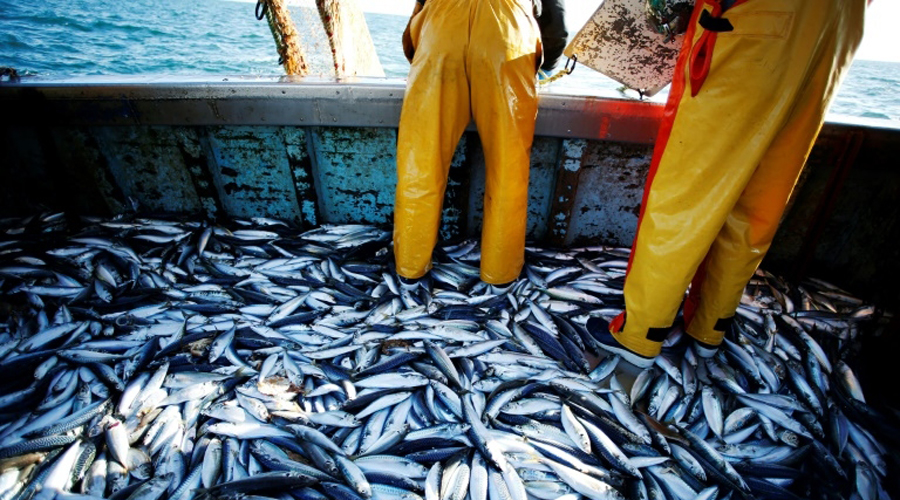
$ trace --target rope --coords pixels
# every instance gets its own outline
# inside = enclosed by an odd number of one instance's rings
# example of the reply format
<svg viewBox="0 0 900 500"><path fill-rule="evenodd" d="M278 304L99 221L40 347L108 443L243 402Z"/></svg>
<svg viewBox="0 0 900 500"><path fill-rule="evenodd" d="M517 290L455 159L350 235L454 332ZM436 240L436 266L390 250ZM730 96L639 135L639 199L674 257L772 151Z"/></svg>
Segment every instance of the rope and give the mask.
<svg viewBox="0 0 900 500"><path fill-rule="evenodd" d="M348 76L385 76L367 26L363 11L354 0L316 0L315 2L326 35L334 65L335 75L339 77Z"/></svg>
<svg viewBox="0 0 900 500"><path fill-rule="evenodd" d="M261 20L265 17L272 33L279 56L278 65L284 65L285 71L288 75L294 75L303 76L309 74L309 67L304 53L299 42L299 35L287 9L282 0L258 0L255 11L256 19Z"/></svg>
<svg viewBox="0 0 900 500"><path fill-rule="evenodd" d="M539 80L539 85L547 85L560 79L569 74L566 70L558 70L557 72L543 79Z"/></svg>
<svg viewBox="0 0 900 500"><path fill-rule="evenodd" d="M539 80L539 85L547 85L560 79L567 75L571 74L575 68L575 64L577 61L577 55L573 54L567 61L565 67L554 74L545 78ZM544 72L540 71L542 73Z"/></svg>
<svg viewBox="0 0 900 500"><path fill-rule="evenodd" d="M338 61L339 59L336 44L334 29L334 24L331 13L333 10L330 5L326 5L326 0L316 0L316 4L328 41L334 63L334 68L336 76L343 76L343 71Z"/></svg>

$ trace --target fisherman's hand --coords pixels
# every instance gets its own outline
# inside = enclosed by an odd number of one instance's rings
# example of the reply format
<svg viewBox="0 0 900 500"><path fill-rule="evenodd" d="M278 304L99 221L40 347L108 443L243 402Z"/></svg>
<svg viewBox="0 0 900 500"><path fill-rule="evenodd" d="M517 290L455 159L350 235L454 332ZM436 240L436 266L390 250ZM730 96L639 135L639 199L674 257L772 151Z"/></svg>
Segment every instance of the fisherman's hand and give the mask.
<svg viewBox="0 0 900 500"><path fill-rule="evenodd" d="M653 28L659 33L667 35L667 41L680 34L686 31L693 8L693 0L645 0L645 7L648 16L648 20Z"/></svg>

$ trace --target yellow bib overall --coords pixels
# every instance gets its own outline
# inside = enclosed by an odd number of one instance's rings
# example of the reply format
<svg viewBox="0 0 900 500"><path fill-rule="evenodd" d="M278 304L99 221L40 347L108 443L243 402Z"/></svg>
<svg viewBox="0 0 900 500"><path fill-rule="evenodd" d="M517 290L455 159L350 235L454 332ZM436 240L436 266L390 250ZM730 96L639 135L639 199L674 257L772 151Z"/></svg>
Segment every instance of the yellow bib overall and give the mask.
<svg viewBox="0 0 900 500"><path fill-rule="evenodd" d="M486 283L499 284L515 280L523 267L530 154L537 111L536 71L540 61L540 32L533 14L532 0L428 0L410 22L409 33L414 52L398 131L397 168L398 181L395 202L394 229L394 249L397 274L406 278L419 278L430 269L432 252L437 240L442 205L452 156L463 132L473 117L482 141L486 167L486 184L481 252L481 277Z"/></svg>
<svg viewBox="0 0 900 500"><path fill-rule="evenodd" d="M625 284L626 311L612 322L609 328L620 343L642 356L658 356L665 335L672 325L690 283L690 294L684 308L685 328L689 335L709 345L719 345L740 301L742 292L770 245L793 188L822 125L826 111L862 37L866 0L740 0L723 14L717 0L698 0L681 51L647 180L638 228Z"/></svg>

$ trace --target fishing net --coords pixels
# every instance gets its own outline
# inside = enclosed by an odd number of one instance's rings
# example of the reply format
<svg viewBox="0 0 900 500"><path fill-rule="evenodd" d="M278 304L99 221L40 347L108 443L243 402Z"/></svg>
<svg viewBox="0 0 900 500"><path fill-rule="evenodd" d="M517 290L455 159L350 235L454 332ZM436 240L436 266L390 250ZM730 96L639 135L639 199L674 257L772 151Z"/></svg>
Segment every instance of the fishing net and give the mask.
<svg viewBox="0 0 900 500"><path fill-rule="evenodd" d="M332 56L330 44L318 11L314 2L310 0L299 3L290 2L290 11L298 32L300 44L305 52L310 75L321 76L334 76L334 61Z"/></svg>
<svg viewBox="0 0 900 500"><path fill-rule="evenodd" d="M266 19L272 32L280 59L280 63L284 65L286 73L294 75L331 76L384 76L369 30L361 10L352 0L291 0L259 0L256 17Z"/></svg>

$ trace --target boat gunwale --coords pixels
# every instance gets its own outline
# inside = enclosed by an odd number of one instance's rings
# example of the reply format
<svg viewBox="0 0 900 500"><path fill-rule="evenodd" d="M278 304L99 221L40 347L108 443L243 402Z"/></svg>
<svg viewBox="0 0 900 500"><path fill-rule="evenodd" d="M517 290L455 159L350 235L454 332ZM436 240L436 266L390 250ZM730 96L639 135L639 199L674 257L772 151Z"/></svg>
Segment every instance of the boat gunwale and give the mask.
<svg viewBox="0 0 900 500"><path fill-rule="evenodd" d="M185 76L118 76L23 77L15 81L0 82L0 100L21 125L243 125L360 127L397 128L406 81L394 78L362 78L340 79L317 77ZM542 89L535 136L650 144L654 142L664 109L661 103L642 100L571 94ZM828 126L855 127L900 131L900 124L889 120L830 115Z"/></svg>

